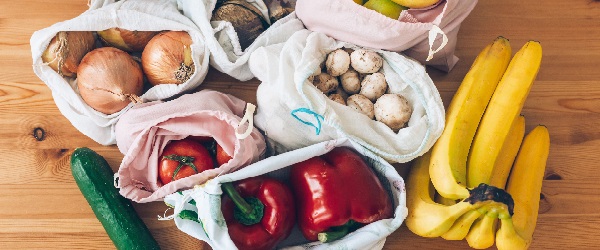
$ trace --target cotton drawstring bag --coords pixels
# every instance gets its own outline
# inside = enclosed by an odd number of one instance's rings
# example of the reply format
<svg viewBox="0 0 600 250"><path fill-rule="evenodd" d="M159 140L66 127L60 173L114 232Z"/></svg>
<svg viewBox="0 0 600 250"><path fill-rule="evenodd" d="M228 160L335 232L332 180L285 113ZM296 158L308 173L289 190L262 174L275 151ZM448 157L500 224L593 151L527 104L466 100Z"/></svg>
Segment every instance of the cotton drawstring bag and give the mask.
<svg viewBox="0 0 600 250"><path fill-rule="evenodd" d="M270 25L265 31L258 36L250 46L243 50L240 44L238 36L231 23L224 21L210 21L216 5L217 0L207 0L205 1L197 1L200 5L190 1L183 5L183 12L194 21L204 36L206 45L210 53L210 62L213 67L219 71L227 74L239 80L244 81L252 79L254 76L249 69L247 64L251 53L258 48L268 45L284 42L295 32L299 30L305 29L301 21L297 19L296 15L292 13L274 23L270 23L269 16L267 7L262 0L245 0L259 10L263 17ZM194 12L187 14L188 11Z"/></svg>
<svg viewBox="0 0 600 250"><path fill-rule="evenodd" d="M197 6L202 5L202 1L186 0L94 0L89 3L90 9L72 19L57 23L51 26L35 32L32 36L30 41L33 61L33 69L36 75L51 89L53 98L60 111L80 132L103 145L116 144L114 127L120 116L133 106L133 103L118 112L108 115L95 110L85 103L79 94L76 78L63 77L53 70L42 61L41 56L52 38L60 31L99 31L117 27L129 30L152 31L174 30L187 32L192 38L191 52L195 67L194 72L188 81L180 85L170 84L165 84L154 86L146 91L141 97L142 102L161 100L192 90L202 83L207 73L209 64L209 53L201 32L193 21L184 15L181 10L182 6ZM197 9L190 8L189 12L199 14Z"/></svg>
<svg viewBox="0 0 600 250"><path fill-rule="evenodd" d="M221 210L221 184L231 182L265 174L286 183L289 178L289 166L316 156L324 155L336 147L350 147L360 154L368 165L373 169L391 198L394 209L394 218L380 220L366 225L338 240L329 243L309 242L302 235L297 226L292 231L291 235L275 248L280 249L382 249L387 236L392 233L400 227L407 215L405 183L398 173L388 162L357 144L346 139L340 139L323 142L267 158L237 171L214 178L203 185L199 185L191 189L169 195L164 200L174 211L173 215L158 218L164 220L173 219L180 230L198 239L208 243L214 249L237 249L230 237Z"/></svg>
<svg viewBox="0 0 600 250"><path fill-rule="evenodd" d="M412 59L394 52L375 50L384 58L382 70L388 85L388 92L403 95L408 101L413 111L407 125L396 133L383 123L373 120L349 107L337 103L329 99L307 79L317 70L330 52L339 48L359 48L349 43L337 41L321 33L305 30L295 33L286 43L267 46L256 50L252 55L249 62L251 70L261 82L257 91L257 113L255 117L255 125L263 131L274 151L280 153L336 138L346 137L391 162L407 162L427 152L440 135L444 126L444 107L436 87L426 72L424 66Z"/></svg>
<svg viewBox="0 0 600 250"><path fill-rule="evenodd" d="M297 0L296 7L296 14L309 30L323 33L337 39L361 46L392 51L401 52L423 63L445 71L450 71L459 59L454 54L457 41L457 35L463 20L467 17L477 4L477 0L441 0L432 6L421 9L410 9L402 11L398 20L391 19L373 10L368 9L355 3L351 0Z"/></svg>
<svg viewBox="0 0 600 250"><path fill-rule="evenodd" d="M159 200L170 194L182 189L188 189L220 174L229 173L258 160L265 153L265 143L262 134L253 126L252 121L254 106L243 101L233 96L210 90L203 90L196 93L184 95L174 100L165 102L158 101L136 106L125 113L116 125L117 145L124 157L116 175L118 187L121 195L136 202L141 203ZM158 167L162 150L170 141L183 139L189 136L205 136L212 137L233 159L217 168L208 170L191 176L173 181L165 185L161 186L158 180Z"/></svg>

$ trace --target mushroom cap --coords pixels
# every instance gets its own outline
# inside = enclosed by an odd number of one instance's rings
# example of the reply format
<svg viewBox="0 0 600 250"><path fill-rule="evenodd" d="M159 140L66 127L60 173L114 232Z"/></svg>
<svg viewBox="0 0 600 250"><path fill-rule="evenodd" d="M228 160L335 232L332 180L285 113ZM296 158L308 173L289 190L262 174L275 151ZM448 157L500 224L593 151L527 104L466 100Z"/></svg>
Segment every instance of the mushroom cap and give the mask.
<svg viewBox="0 0 600 250"><path fill-rule="evenodd" d="M337 49L328 54L327 58L325 63L327 72L334 77L339 76L346 72L350 66L350 56L347 52L342 49Z"/></svg>
<svg viewBox="0 0 600 250"><path fill-rule="evenodd" d="M356 94L351 96L346 100L347 106L348 106L354 109L363 114L367 115L370 119L374 119L374 106L372 102L367 98L364 96L360 94Z"/></svg>
<svg viewBox="0 0 600 250"><path fill-rule="evenodd" d="M403 96L399 94L384 94L377 100L374 106L375 119L385 124L389 127L395 132L404 127L409 120L412 114L412 108L409 103L407 99Z"/></svg>
<svg viewBox="0 0 600 250"><path fill-rule="evenodd" d="M360 93L368 98L373 102L374 102L383 95L386 91L388 86L385 78L384 74L380 73L381 72L377 72L372 74L366 75L361 84L361 88Z"/></svg>
<svg viewBox="0 0 600 250"><path fill-rule="evenodd" d="M351 53L350 58L352 68L353 68L360 73L374 73L379 71L383 64L383 58L376 52L363 49L359 49Z"/></svg>
<svg viewBox="0 0 600 250"><path fill-rule="evenodd" d="M342 87L347 93L352 94L356 94L360 92L361 86L361 82L359 73L353 69L350 69L344 73L340 76L340 80Z"/></svg>
<svg viewBox="0 0 600 250"><path fill-rule="evenodd" d="M313 84L322 92L326 94L335 90L336 90L339 84L337 78L330 75L326 73L321 73L317 75L316 75L313 80Z"/></svg>

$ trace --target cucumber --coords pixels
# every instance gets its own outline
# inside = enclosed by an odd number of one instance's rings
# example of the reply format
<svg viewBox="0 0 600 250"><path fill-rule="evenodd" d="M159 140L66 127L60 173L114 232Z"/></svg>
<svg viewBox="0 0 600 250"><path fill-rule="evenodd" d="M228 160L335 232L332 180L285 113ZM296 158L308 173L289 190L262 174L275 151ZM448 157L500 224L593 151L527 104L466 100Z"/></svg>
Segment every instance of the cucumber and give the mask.
<svg viewBox="0 0 600 250"><path fill-rule="evenodd" d="M137 214L129 200L120 195L118 189L113 186L113 177L114 173L105 159L94 151L85 147L76 149L71 157L71 168L72 174L81 192L88 202L97 218L101 223L105 230L117 249L131 250L134 249L160 249L158 244L151 234L147 227Z"/></svg>

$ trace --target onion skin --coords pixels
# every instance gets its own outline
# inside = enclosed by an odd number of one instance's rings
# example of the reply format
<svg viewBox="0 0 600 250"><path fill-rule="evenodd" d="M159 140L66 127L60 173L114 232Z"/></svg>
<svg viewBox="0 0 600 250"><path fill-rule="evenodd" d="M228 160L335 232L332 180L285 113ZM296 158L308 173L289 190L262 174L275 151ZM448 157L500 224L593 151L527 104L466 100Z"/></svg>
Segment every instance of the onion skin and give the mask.
<svg viewBox="0 0 600 250"><path fill-rule="evenodd" d="M131 102L140 102L139 96L143 93L143 74L139 64L127 53L114 47L102 47L94 50L88 53L82 60L77 73L77 85L82 99L91 107L96 110L105 114L110 114L115 113L123 109Z"/></svg>
<svg viewBox="0 0 600 250"><path fill-rule="evenodd" d="M269 25L258 9L251 4L243 0L229 0L231 1L226 1L221 5L217 5L210 20L213 21L225 21L231 23L237 35L241 49L244 50L252 44L258 36L266 30Z"/></svg>
<svg viewBox="0 0 600 250"><path fill-rule="evenodd" d="M43 62L48 64L52 69L62 76L69 77L74 77L76 73L81 60L87 53L95 48L95 39L91 31L61 31L53 38L51 40L48 46L41 56Z"/></svg>
<svg viewBox="0 0 600 250"><path fill-rule="evenodd" d="M142 66L148 80L152 85L167 84L181 84L187 81L194 74L195 66L192 57L191 48L192 40L189 34L183 31L167 31L159 34L152 38L142 53Z"/></svg>
<svg viewBox="0 0 600 250"><path fill-rule="evenodd" d="M127 52L141 52L145 47L150 40L159 32L157 31L132 31L115 27L109 29L97 32L98 36L105 45L112 46Z"/></svg>

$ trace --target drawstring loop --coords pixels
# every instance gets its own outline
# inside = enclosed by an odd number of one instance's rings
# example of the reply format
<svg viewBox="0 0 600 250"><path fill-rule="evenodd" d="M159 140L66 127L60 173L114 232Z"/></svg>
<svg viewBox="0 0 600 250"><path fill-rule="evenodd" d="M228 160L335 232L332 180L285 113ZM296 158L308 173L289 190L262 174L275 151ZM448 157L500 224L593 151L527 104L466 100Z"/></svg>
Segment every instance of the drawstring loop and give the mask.
<svg viewBox="0 0 600 250"><path fill-rule="evenodd" d="M292 111L291 114L293 117L304 124L308 125L315 128L316 130L316 135L319 135L321 131L322 125L322 120L324 120L324 118L322 115L318 114L311 110L306 108L299 108ZM300 118L295 114L299 112L305 113L311 115L316 119L317 123L316 125L313 123L304 120Z"/></svg>
<svg viewBox="0 0 600 250"><path fill-rule="evenodd" d="M440 51L445 47L448 42L448 38L444 32L437 26L433 25L429 32L429 37L428 35L429 43L429 53L427 58L426 61L431 61L429 60L433 59L434 54ZM433 49L433 45L438 35L442 35L442 41L438 48L434 50Z"/></svg>
<svg viewBox="0 0 600 250"><path fill-rule="evenodd" d="M254 113L256 109L256 106L251 103L247 103L245 112L244 117L243 117L235 131L236 138L242 140L246 138L252 133L254 126L253 117L254 119ZM248 122L248 126L245 132L240 134L238 130L244 123Z"/></svg>

